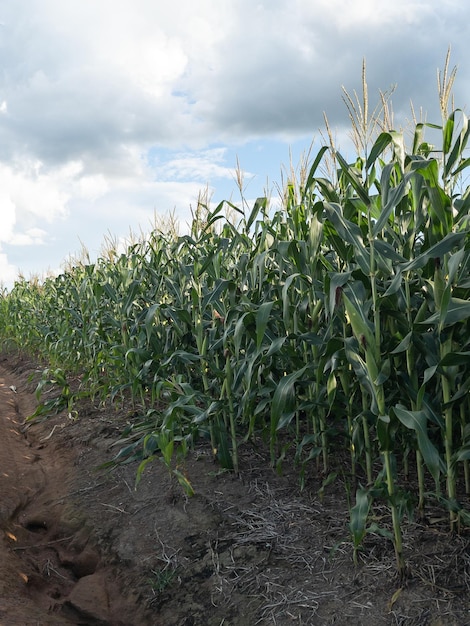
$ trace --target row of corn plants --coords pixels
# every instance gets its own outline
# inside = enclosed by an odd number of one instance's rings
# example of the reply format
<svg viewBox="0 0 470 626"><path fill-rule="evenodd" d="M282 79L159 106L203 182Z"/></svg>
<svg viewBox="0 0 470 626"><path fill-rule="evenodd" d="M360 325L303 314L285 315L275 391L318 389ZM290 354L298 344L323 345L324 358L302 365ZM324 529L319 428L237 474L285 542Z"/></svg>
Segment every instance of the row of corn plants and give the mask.
<svg viewBox="0 0 470 626"><path fill-rule="evenodd" d="M428 501L447 507L450 530L457 531L470 517L463 503L470 493L470 395L470 289L469 188L464 179L470 160L464 156L470 130L464 111L447 112L443 102L441 124L415 123L408 148L404 134L382 126L372 137L368 134L366 83L363 79L364 103L348 98L358 154L352 162L332 146L324 146L301 172L288 178L279 209L263 197L252 205L223 202L214 208L199 203L187 236L156 229L147 239L132 243L125 254L111 248L94 263L77 262L60 275L40 282L20 279L0 299L0 338L48 364L38 391L57 384L61 393L39 406L38 412L67 407L70 412L83 394L98 402L132 402L133 409L115 461L138 460L137 481L147 463L158 456L170 467L173 453L183 454L204 437L223 466L239 472L239 447L261 437L267 442L272 465L280 469L285 458L295 460L302 483L311 472L326 478L341 470L356 489L349 525L355 556L368 532L380 532L393 540L399 575L406 571L401 532L403 515L414 510L423 515ZM370 521L375 501L383 501L391 508L391 527L382 529ZM423 139L427 128L440 140L438 150ZM174 472L188 493L192 488L185 474L175 468ZM73 391L70 379L81 381Z"/></svg>

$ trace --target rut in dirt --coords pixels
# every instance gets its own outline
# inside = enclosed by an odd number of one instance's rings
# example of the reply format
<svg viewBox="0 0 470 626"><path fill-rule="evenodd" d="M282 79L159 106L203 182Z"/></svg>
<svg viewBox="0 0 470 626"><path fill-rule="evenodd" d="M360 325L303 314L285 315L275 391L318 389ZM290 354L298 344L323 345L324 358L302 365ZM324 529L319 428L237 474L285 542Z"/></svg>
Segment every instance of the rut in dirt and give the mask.
<svg viewBox="0 0 470 626"><path fill-rule="evenodd" d="M25 417L34 411L34 399L17 388L7 372L0 367L0 527L2 531L0 546L0 626L78 624L85 626L126 626L137 619L134 606L127 608L113 582L113 573L103 562L99 550L93 545L92 532L83 513L69 503L74 483L74 461L72 451L55 446L44 427L25 427Z"/></svg>

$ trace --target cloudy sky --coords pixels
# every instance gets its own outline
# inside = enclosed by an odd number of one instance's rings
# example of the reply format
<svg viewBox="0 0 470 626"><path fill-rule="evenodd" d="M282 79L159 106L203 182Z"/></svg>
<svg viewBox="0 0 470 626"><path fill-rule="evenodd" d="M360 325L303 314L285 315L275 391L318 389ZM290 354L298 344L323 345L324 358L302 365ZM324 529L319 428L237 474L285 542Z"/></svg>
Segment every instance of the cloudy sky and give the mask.
<svg viewBox="0 0 470 626"><path fill-rule="evenodd" d="M470 33L470 7L457 0L117 0L0 0L0 282L9 287L20 271L27 277L58 270L66 258L79 252L83 243L93 258L109 235L117 239L149 229L155 212L163 216L174 209L184 228L199 192L208 185L214 202L239 197L234 180L237 157L245 175L245 196L248 201L270 189L274 195L292 152L294 165L314 141L313 155L320 146L324 110L340 142L349 123L340 87L360 91L362 58L366 59L370 99L375 103L379 91L397 85L392 98L395 120L410 118L409 102L428 111L428 120L438 122L436 69L443 66L448 46L452 47L451 65L459 66L454 94L457 106L466 107L470 84L470 66L465 64Z"/></svg>

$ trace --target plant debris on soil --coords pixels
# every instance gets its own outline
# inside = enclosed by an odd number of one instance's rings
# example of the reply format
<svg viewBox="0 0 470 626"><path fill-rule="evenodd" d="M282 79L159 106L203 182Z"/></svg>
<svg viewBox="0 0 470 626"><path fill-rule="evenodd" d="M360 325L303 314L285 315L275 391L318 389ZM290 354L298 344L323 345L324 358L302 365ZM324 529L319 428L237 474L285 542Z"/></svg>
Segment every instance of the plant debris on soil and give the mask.
<svg viewBox="0 0 470 626"><path fill-rule="evenodd" d="M368 534L355 566L348 528L348 488L339 471L336 479L321 490L325 478L312 462L304 489L300 491L298 469L286 462L281 476L271 468L263 444L241 446L239 475L224 471L214 462L210 448L202 444L191 451L182 468L196 493L189 498L162 462L149 464L135 490L136 463L124 464L109 472L98 468L117 454L115 444L130 414L123 408L93 406L89 400L77 405L73 418L65 412L42 421L24 422L37 408L34 392L41 368L15 354L3 354L0 366L0 518L3 538L0 544L0 626L32 625L163 626L347 625L470 626L470 533L450 534L446 512L429 510L425 519L403 521L404 549L409 575L405 581L397 579L393 546L385 537ZM382 527L390 523L386 506L373 510Z"/></svg>

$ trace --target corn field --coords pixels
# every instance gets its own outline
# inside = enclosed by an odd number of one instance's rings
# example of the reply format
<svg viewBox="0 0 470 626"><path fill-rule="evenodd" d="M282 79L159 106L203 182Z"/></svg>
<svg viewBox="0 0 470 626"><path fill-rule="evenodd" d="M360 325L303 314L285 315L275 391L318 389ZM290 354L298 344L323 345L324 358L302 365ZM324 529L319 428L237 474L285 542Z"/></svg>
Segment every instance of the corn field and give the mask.
<svg viewBox="0 0 470 626"><path fill-rule="evenodd" d="M60 275L40 281L20 279L0 299L0 336L5 346L14 345L46 364L37 395L43 399L35 416L66 407L71 413L78 399L85 396L102 403L131 401L136 410L121 438L121 448L114 461L138 460L137 482L147 463L160 456L170 467L173 454L182 454L206 439L223 467L239 472L239 447L261 438L268 447L272 467L281 470L284 458L294 459L302 485L310 473L324 478L345 471L356 492L350 507L349 529L355 556L368 532L380 532L393 540L398 571L403 576L406 567L401 538L403 515L423 514L428 501L445 508L452 532L470 522L470 512L460 503L470 495L470 241L469 232L470 187L465 185L470 159L464 156L470 130L463 110L446 111L453 74L446 72L440 85L442 120L438 125L416 121L411 131L393 131L386 127L387 105L382 108L383 120L374 134L368 117L366 83L363 77L364 101L346 96L358 155L351 161L332 145L325 145L300 173L287 179L280 208L273 208L266 197L258 198L252 207L224 202L213 208L199 204L187 236L156 230L146 239L131 244L124 255L111 250L93 263L78 263ZM370 522L374 502L381 500L391 509L391 532ZM424 140L425 131L440 139L437 148ZM191 491L189 479L174 469L183 487ZM71 388L71 378L80 377L79 390ZM403 488L409 474L417 478ZM53 385L57 393L43 395Z"/></svg>

